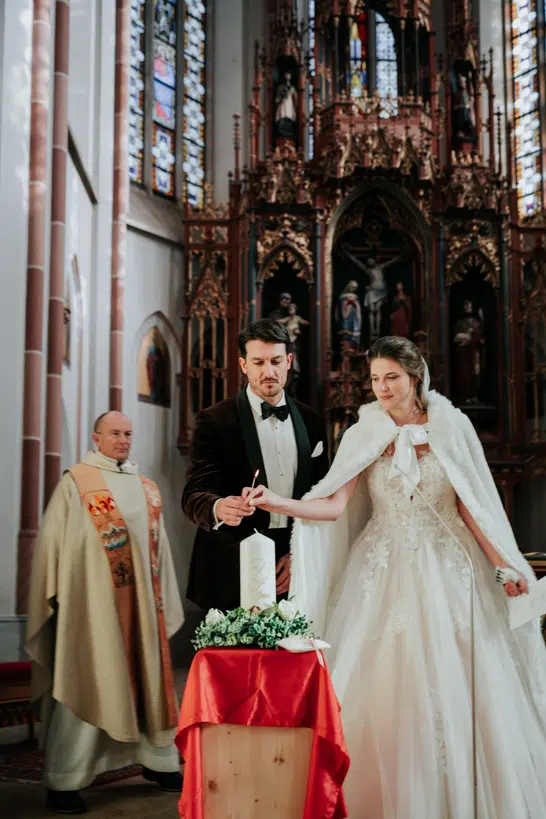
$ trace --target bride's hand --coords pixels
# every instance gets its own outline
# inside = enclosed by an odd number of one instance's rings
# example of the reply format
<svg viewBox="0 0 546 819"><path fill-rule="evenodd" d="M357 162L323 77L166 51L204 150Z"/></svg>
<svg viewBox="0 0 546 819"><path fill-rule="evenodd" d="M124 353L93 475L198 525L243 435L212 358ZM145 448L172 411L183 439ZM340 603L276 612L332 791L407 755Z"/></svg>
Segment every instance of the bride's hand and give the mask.
<svg viewBox="0 0 546 819"><path fill-rule="evenodd" d="M497 567L496 574L496 579L503 584L503 587L506 595L510 597L516 597L522 594L526 594L529 590L527 581L522 574L508 566Z"/></svg>
<svg viewBox="0 0 546 819"><path fill-rule="evenodd" d="M522 575L518 582L510 581L504 586L504 590L507 596L512 597L516 597L522 594L527 594L529 590L527 581Z"/></svg>
<svg viewBox="0 0 546 819"><path fill-rule="evenodd" d="M246 501L249 506L253 506L262 509L267 512L278 512L284 505L285 500L262 484L254 488L245 487L242 492L242 498Z"/></svg>

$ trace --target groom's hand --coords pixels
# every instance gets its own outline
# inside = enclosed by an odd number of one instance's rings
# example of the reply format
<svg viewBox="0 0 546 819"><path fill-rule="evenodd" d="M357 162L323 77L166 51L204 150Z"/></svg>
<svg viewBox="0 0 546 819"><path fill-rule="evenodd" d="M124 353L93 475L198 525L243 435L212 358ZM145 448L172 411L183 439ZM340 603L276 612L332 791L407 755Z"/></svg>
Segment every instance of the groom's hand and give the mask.
<svg viewBox="0 0 546 819"><path fill-rule="evenodd" d="M291 557L289 553L279 559L276 565L276 588L277 596L288 592L290 583L291 569Z"/></svg>
<svg viewBox="0 0 546 819"><path fill-rule="evenodd" d="M250 507L242 497L233 496L229 496L219 501L216 508L216 516L218 521L230 526L238 526L244 517L251 515L255 512L254 507Z"/></svg>

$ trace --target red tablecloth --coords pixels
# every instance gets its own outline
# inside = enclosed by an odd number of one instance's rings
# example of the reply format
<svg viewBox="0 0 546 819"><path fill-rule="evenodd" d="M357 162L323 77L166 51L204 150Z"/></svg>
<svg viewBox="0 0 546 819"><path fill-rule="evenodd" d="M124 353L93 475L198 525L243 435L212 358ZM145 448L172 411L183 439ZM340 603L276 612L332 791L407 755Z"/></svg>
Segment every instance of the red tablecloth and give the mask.
<svg viewBox="0 0 546 819"><path fill-rule="evenodd" d="M203 819L203 794L200 725L204 723L311 728L314 732L304 815L301 819L343 819L347 816L342 787L349 765L340 719L340 711L327 668L319 663L316 652L294 654L284 651L239 648L233 649L222 648L200 650L193 661L188 677L180 714L176 743L185 762L184 785L179 807L181 819Z"/></svg>

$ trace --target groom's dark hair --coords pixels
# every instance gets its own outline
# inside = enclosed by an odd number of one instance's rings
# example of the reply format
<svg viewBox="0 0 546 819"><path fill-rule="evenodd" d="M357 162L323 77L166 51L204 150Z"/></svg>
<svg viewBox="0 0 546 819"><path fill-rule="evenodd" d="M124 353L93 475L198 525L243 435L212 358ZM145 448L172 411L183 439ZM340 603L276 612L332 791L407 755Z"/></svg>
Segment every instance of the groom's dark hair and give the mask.
<svg viewBox="0 0 546 819"><path fill-rule="evenodd" d="M286 329L283 325L271 318L263 318L252 323L240 333L238 341L239 351L242 358L246 358L246 349L248 341L259 340L268 343L276 344L281 343L285 344L287 353L289 352L291 343L289 335Z"/></svg>

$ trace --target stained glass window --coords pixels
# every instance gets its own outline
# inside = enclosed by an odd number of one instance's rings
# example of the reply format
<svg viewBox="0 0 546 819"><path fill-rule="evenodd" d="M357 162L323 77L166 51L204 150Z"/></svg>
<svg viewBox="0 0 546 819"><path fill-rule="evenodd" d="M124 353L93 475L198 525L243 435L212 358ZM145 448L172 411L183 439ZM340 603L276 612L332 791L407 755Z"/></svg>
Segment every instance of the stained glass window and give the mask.
<svg viewBox="0 0 546 819"><path fill-rule="evenodd" d="M203 193L205 177L205 96L206 8L203 0L186 0L185 5L184 34L184 58L185 62L184 79L184 128L183 141L184 197L192 205L201 205L203 201Z"/></svg>
<svg viewBox="0 0 546 819"><path fill-rule="evenodd" d="M350 30L349 49L349 57L350 61L349 70L349 80L350 94L353 99L361 98L367 90L367 62L368 40L367 13L363 12L359 17L353 20Z"/></svg>
<svg viewBox="0 0 546 819"><path fill-rule="evenodd" d="M352 18L349 28L349 62L347 76L347 83L351 98L358 99L375 92L379 95L381 107L380 117L385 118L398 114L398 71L395 41L390 24L379 12L369 9ZM368 65L372 58L372 66Z"/></svg>
<svg viewBox="0 0 546 819"><path fill-rule="evenodd" d="M314 80L316 67L315 64L315 33L314 29L315 21L315 0L308 0L308 40L309 62L308 104L308 114L309 118L308 129L308 158L312 160L314 153L313 111L314 107L313 92L314 94Z"/></svg>
<svg viewBox="0 0 546 819"><path fill-rule="evenodd" d="M540 98L538 82L537 37L537 17L536 0L512 0L511 6L512 22L512 62L514 109L514 150L516 183L519 213L521 217L530 216L542 208L542 172L540 117Z"/></svg>
<svg viewBox="0 0 546 819"><path fill-rule="evenodd" d="M173 200L179 191L176 181L177 154L183 142L183 195L193 204L201 204L203 199L205 147L205 33L206 1L201 0L131 0L131 43L129 141L129 176L132 183L143 186L151 181L152 192ZM177 81L184 73L183 117L177 107L177 99L182 100L181 88L177 88ZM179 26L183 26L183 38L178 36Z"/></svg>
<svg viewBox="0 0 546 819"><path fill-rule="evenodd" d="M394 35L388 22L376 11L375 16L376 77L376 88L382 103L381 117L385 118L397 115L398 111L398 76L397 59Z"/></svg>
<svg viewBox="0 0 546 819"><path fill-rule="evenodd" d="M154 192L170 198L175 196L176 83L177 43L177 0L154 0L153 49L153 135L152 158L152 184Z"/></svg>
<svg viewBox="0 0 546 819"><path fill-rule="evenodd" d="M129 131L129 176L131 181L142 186L144 180L144 76L145 56L144 52L145 26L145 0L131 0L131 42L129 86L130 90Z"/></svg>

